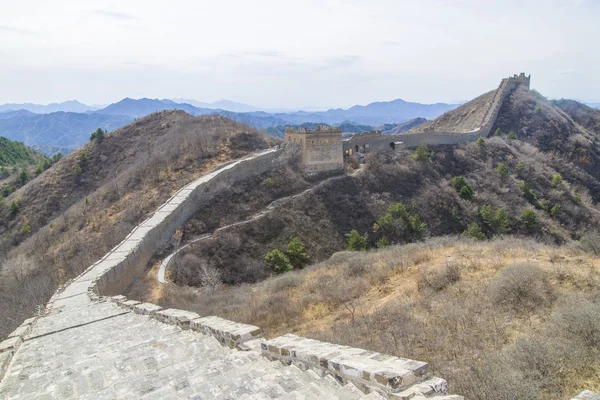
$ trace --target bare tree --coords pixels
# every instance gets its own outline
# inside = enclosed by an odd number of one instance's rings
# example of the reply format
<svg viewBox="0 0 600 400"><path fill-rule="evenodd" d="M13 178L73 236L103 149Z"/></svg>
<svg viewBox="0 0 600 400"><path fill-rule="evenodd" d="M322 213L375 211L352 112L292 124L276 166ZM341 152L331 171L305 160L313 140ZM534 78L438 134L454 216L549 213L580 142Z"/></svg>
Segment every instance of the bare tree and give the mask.
<svg viewBox="0 0 600 400"><path fill-rule="evenodd" d="M214 292L218 285L222 284L221 277L221 272L217 269L213 267L209 266L205 263L200 264L200 280L202 285L211 289L211 292Z"/></svg>

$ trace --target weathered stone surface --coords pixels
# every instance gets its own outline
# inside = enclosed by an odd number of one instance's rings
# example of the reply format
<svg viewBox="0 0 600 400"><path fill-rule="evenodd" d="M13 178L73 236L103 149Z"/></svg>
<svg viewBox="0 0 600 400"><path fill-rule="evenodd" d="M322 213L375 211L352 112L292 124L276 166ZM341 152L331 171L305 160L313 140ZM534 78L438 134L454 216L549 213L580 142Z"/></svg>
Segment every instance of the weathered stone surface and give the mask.
<svg viewBox="0 0 600 400"><path fill-rule="evenodd" d="M10 351L5 351L1 353L0 354L0 382L4 376L10 362L14 353L11 349Z"/></svg>
<svg viewBox="0 0 600 400"><path fill-rule="evenodd" d="M162 322L169 324L177 325L185 329L189 328L191 321L201 317L196 313L184 310L174 309L168 309L166 310L162 310L152 314L152 316Z"/></svg>
<svg viewBox="0 0 600 400"><path fill-rule="evenodd" d="M122 303L123 302L127 301L127 297L123 295L116 295L118 296L114 296L110 297L110 301L114 302L118 304Z"/></svg>
<svg viewBox="0 0 600 400"><path fill-rule="evenodd" d="M213 336L223 344L233 348L246 349L240 346L245 342L256 338L262 336L262 329L256 326L238 323L220 318L215 316L209 316L192 320L189 327L194 330L200 331Z"/></svg>
<svg viewBox="0 0 600 400"><path fill-rule="evenodd" d="M397 392L408 389L412 385L422 381L427 378L427 363L418 361L384 355L359 349L308 339L289 334L261 343L263 353L268 357L286 362L300 363L311 368L318 368L345 379L359 384L381 388L391 392ZM446 382L442 379L434 378L428 381L432 385L420 386L413 391L413 396L422 392L427 395L437 393L446 394L448 389Z"/></svg>
<svg viewBox="0 0 600 400"><path fill-rule="evenodd" d="M133 309L133 308L141 303L140 301L132 300L128 300L121 303L120 302L121 307L129 309Z"/></svg>
<svg viewBox="0 0 600 400"><path fill-rule="evenodd" d="M17 337L11 337L1 342L0 343L0 353L7 351L16 351L22 343L22 339L20 337L16 336Z"/></svg>
<svg viewBox="0 0 600 400"><path fill-rule="evenodd" d="M162 310L162 307L159 306L151 303L143 303L136 305L133 309L133 311L138 314L149 315Z"/></svg>
<svg viewBox="0 0 600 400"><path fill-rule="evenodd" d="M31 327L29 326L31 325L22 325L14 330L11 334L9 334L8 338L19 337L24 337L29 331Z"/></svg>

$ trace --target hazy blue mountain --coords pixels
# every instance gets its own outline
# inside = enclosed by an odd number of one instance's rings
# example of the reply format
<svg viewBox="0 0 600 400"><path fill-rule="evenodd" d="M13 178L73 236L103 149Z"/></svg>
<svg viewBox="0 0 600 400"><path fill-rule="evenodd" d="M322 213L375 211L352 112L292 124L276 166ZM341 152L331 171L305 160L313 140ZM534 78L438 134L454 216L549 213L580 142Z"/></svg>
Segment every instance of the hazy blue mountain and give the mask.
<svg viewBox="0 0 600 400"><path fill-rule="evenodd" d="M7 119L16 117L27 116L32 116L36 115L36 114L26 110L6 110L8 111L4 111L0 112L0 119Z"/></svg>
<svg viewBox="0 0 600 400"><path fill-rule="evenodd" d="M14 140L22 141L39 151L50 154L58 150L65 152L81 146L89 140L89 133L100 127L109 131L122 127L136 118L140 118L157 111L173 109L179 109L194 115L218 114L260 129L267 130L272 127L272 134L280 135L287 125L316 124L341 125L348 132L358 132L371 129L372 126L401 123L419 117L432 119L457 106L449 104L435 104L427 105L400 100L372 103L366 106L355 106L348 109L334 109L318 112L303 111L280 113L271 113L263 111L238 112L200 107L187 103L180 103L170 100L150 99L146 98L138 99L126 98L99 110L93 111L86 109L84 113L63 112L32 114L32 110L11 111L0 114L0 134ZM210 104L226 107L251 107L227 100ZM64 102L63 106L79 106L88 107L77 102ZM39 106L45 110L58 105L38 106L31 105L33 109L40 111Z"/></svg>
<svg viewBox="0 0 600 400"><path fill-rule="evenodd" d="M148 99L149 98L136 99L126 98L118 102L112 104L104 108L96 111L97 114L110 115L124 115L136 118L140 118L157 111L173 109L179 109L187 112L193 115L200 115L212 112L212 110L209 111L197 108L190 104L182 103L176 103L170 100Z"/></svg>
<svg viewBox="0 0 600 400"><path fill-rule="evenodd" d="M283 138L285 133L286 128L291 127L295 129L302 128L311 130L315 130L319 125L327 125L329 124L319 123L307 122L302 124L294 125L280 125L273 127L269 128L265 130L269 135ZM337 126L339 126L342 130L342 132L347 133L362 133L360 132L370 131L375 129L371 126L345 122Z"/></svg>
<svg viewBox="0 0 600 400"><path fill-rule="evenodd" d="M402 123L396 124L387 124L381 127L380 128L383 134L401 134L406 132L412 128L422 124L428 121L427 119L418 117Z"/></svg>
<svg viewBox="0 0 600 400"><path fill-rule="evenodd" d="M71 112L82 113L88 111L94 111L93 107L86 105L75 100L71 100L60 103L54 103L46 105L42 105L30 103L18 104L13 103L9 104L0 105L0 112L10 110L25 110L39 114L44 114L63 111L66 112Z"/></svg>
<svg viewBox="0 0 600 400"><path fill-rule="evenodd" d="M600 109L600 103L585 103L589 106L597 109Z"/></svg>
<svg viewBox="0 0 600 400"><path fill-rule="evenodd" d="M48 114L38 114L31 116L21 116L5 119L0 119L0 135L12 140L20 141L37 150L49 154L59 148L74 149L88 142L90 134L99 127L111 131L132 122L133 118L129 116L63 112L57 112Z"/></svg>
<svg viewBox="0 0 600 400"><path fill-rule="evenodd" d="M256 107L249 105L228 100L225 99L210 103L202 102L191 99L176 98L178 99L171 99L177 103L187 103L199 108L218 110L224 110L234 112L246 112L259 111L260 109Z"/></svg>

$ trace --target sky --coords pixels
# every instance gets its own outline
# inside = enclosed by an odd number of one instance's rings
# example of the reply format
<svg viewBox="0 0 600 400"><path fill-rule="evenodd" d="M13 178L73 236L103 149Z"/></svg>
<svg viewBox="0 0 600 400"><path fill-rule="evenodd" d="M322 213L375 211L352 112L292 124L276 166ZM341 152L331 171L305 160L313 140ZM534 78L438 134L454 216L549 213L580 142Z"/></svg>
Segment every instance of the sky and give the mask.
<svg viewBox="0 0 600 400"><path fill-rule="evenodd" d="M503 77L522 72L532 75L532 88L551 98L571 98L583 101L600 101L600 0L252 0L171 0L167 1L141 0L0 0L0 103L48 103L76 99L87 104L108 104L124 98L185 98L208 102L227 99L267 108L341 107L399 98L424 103L465 101L497 87Z"/></svg>

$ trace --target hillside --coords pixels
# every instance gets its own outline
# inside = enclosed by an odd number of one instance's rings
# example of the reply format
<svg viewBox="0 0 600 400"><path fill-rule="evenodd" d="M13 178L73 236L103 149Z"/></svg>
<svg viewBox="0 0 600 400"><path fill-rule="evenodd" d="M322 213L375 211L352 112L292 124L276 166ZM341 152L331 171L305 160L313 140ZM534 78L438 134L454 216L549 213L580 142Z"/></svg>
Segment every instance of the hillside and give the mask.
<svg viewBox="0 0 600 400"><path fill-rule="evenodd" d="M388 124L384 125L381 129L383 134L391 135L404 133L409 131L411 129L421 125L427 122L427 119L423 118L415 118L408 121L402 123L396 124Z"/></svg>
<svg viewBox="0 0 600 400"><path fill-rule="evenodd" d="M77 274L98 259L128 234L131 229L187 182L204 174L218 165L270 145L271 140L251 128L220 117L193 117L181 111L154 113L125 127L108 134L101 143L91 142L57 162L50 168L7 197L6 206L0 209L0 248L5 257L0 268L0 300L3 304L0 314L0 337L4 336L34 311L35 306L46 302L58 284Z"/></svg>
<svg viewBox="0 0 600 400"><path fill-rule="evenodd" d="M359 174L333 179L250 222L219 231L211 238L193 243L175 256L167 275L178 286L157 286L153 268L145 280L133 282L126 295L139 299L268 327L274 335L289 331L321 339L341 341L349 345L431 361L457 392L474 399L562 399L585 388L594 389L595 343L585 338L600 331L596 322L581 330L571 327L581 321L600 321L597 303L600 269L597 265L600 171L593 159L597 139L596 110L573 102L551 102L534 92L516 90L499 113L497 137L456 146L431 147L424 158L413 151L369 153ZM299 194L306 185L290 170L271 176L266 175L228 189L216 203L187 222L183 230L183 243L250 216L246 204L257 205L266 196L277 197L288 184ZM273 270L265 261L265 254L275 249L286 252L294 236L301 241L312 265L303 271L273 278ZM348 247L347 234L354 230L363 238L369 253L330 256ZM221 285L207 284L208 271L217 271ZM516 140L506 134L514 129Z"/></svg>
<svg viewBox="0 0 600 400"><path fill-rule="evenodd" d="M100 127L106 130L111 131L131 122L134 118L120 115L116 116L91 113L56 112L47 114L27 115L4 119L0 118L0 135L12 140L20 141L36 149L43 150L49 148L64 148L70 151L83 145L89 141L90 133Z"/></svg>
<svg viewBox="0 0 600 400"><path fill-rule="evenodd" d="M19 142L13 141L3 137L0 137L0 166L6 167L19 165L22 166L34 165L44 161L45 157L41 154Z"/></svg>
<svg viewBox="0 0 600 400"><path fill-rule="evenodd" d="M487 109L487 105L491 103L496 91L490 91L464 104L457 108L447 112L435 119L410 129L409 133L417 133L432 129L432 130L444 132L468 132L479 128L484 115Z"/></svg>

